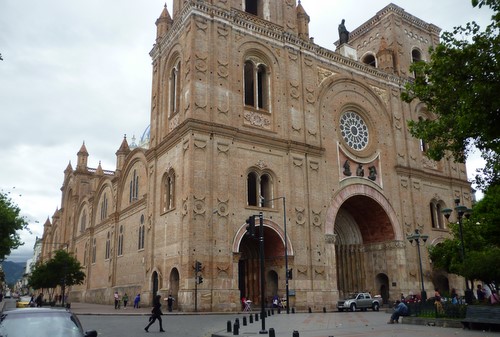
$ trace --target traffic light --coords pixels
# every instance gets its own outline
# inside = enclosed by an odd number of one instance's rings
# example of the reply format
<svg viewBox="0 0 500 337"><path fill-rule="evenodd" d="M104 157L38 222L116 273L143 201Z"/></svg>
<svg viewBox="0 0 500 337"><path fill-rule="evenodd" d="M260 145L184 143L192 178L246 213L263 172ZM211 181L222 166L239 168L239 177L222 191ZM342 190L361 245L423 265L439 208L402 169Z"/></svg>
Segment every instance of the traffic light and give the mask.
<svg viewBox="0 0 500 337"><path fill-rule="evenodd" d="M197 273L201 271L202 267L202 263L198 261L196 261L195 264L195 272Z"/></svg>
<svg viewBox="0 0 500 337"><path fill-rule="evenodd" d="M203 278L200 274L200 276L197 276L197 283L199 284L203 283Z"/></svg>
<svg viewBox="0 0 500 337"><path fill-rule="evenodd" d="M251 236L252 237L256 236L255 235L255 219L253 215L246 220L247 227L246 225L246 234Z"/></svg>
<svg viewBox="0 0 500 337"><path fill-rule="evenodd" d="M293 278L292 275L292 270L294 269L288 269L287 274L288 279L292 279Z"/></svg>

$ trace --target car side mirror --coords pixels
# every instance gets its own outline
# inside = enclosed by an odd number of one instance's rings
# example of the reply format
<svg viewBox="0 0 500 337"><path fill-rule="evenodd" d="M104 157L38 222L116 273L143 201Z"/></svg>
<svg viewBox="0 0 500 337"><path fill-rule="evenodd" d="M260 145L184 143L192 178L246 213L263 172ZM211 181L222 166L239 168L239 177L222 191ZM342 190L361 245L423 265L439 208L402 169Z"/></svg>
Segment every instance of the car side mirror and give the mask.
<svg viewBox="0 0 500 337"><path fill-rule="evenodd" d="M90 331L86 331L85 333L85 337L97 337L98 335L97 331L96 330L92 330Z"/></svg>

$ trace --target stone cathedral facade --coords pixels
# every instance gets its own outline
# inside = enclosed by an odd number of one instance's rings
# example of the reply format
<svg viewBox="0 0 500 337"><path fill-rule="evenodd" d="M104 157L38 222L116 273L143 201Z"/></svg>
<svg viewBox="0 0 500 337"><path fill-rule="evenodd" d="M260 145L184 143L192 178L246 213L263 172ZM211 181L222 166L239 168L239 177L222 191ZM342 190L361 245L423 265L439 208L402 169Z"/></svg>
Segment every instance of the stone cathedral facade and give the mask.
<svg viewBox="0 0 500 337"><path fill-rule="evenodd" d="M150 303L154 294L173 294L178 311L204 311L241 311L240 297L250 298L257 306L261 300L259 241L246 236L246 219L262 211L265 260L265 299L285 295L285 255L292 274L289 283L290 305L298 309L334 307L337 299L352 291L369 291L386 301L421 289L418 253L405 237L417 229L430 236L427 245L435 245L448 235L447 224L439 210L452 206L456 197L470 207L472 197L464 166L445 159L435 162L425 158L426 144L410 136L406 125L409 120L433 118L420 103L405 104L400 97L406 82L414 75L408 70L412 62L429 59L428 48L439 43L439 28L420 19L391 3L349 34L349 41L330 50L315 44L307 29L310 19L300 1L292 0L174 0L171 12L165 7L157 21L157 40L151 52L152 62L151 124L138 145L124 139L116 153L116 169L89 168L87 144L78 151L76 168L69 164L64 173L61 207L44 226L43 257L48 258L59 243L65 243L85 269L85 284L71 287L70 300L111 304L115 290L133 297L141 293L143 302ZM429 292L438 287L444 292L452 287L462 289L463 279L434 270L424 247L422 257L425 290ZM195 262L201 262L202 284L195 279Z"/></svg>

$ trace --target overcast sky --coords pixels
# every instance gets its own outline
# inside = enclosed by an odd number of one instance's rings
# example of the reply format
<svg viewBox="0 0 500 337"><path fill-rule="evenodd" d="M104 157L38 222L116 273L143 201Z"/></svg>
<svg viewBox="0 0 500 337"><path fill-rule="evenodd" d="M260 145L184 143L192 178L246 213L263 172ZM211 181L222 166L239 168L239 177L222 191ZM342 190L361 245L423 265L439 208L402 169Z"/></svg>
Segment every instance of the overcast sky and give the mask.
<svg viewBox="0 0 500 337"><path fill-rule="evenodd" d="M0 62L0 189L11 196L29 222L32 233L23 232L24 246L12 253L8 260L18 262L31 258L36 236L41 237L44 223L60 206L63 172L70 161L75 169L77 154L84 140L89 154L89 166L96 168L101 160L103 170L115 170L116 151L126 133L129 143L134 134L138 139L149 123L151 84L151 61L149 53L153 45L156 33L155 21L161 13L165 2L158 0L133 1L129 0L113 1L93 0L79 1L57 0L0 0L0 52L4 60ZM302 0L302 4L311 19L310 36L315 38L315 43L329 49L334 49L333 43L338 39L337 26L345 18L347 29L351 31L372 17L390 2L377 0ZM401 0L393 2L410 13L449 32L455 26L474 20L484 26L492 16L489 9L473 9L469 0ZM479 164L470 162L468 166L470 175ZM172 10L172 0L166 2L168 10Z"/></svg>

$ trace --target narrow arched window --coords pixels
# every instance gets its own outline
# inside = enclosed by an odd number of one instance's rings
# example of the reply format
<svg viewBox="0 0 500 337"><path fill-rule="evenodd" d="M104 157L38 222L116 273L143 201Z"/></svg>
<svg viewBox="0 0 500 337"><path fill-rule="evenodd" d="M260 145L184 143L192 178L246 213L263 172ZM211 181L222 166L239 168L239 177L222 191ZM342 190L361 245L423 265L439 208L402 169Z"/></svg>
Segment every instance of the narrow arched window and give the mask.
<svg viewBox="0 0 500 337"><path fill-rule="evenodd" d="M107 218L108 210L108 200L107 195L105 192L101 201L101 206L100 219L101 221Z"/></svg>
<svg viewBox="0 0 500 337"><path fill-rule="evenodd" d="M180 92L180 71L181 65L180 60L171 70L170 75L169 82L169 102L170 100L169 115L171 116L176 114L179 112Z"/></svg>
<svg viewBox="0 0 500 337"><path fill-rule="evenodd" d="M270 83L269 69L263 64L255 65L253 61L247 60L244 66L244 99L245 105L256 109L269 111Z"/></svg>
<svg viewBox="0 0 500 337"><path fill-rule="evenodd" d="M248 206L269 207L273 207L271 202L266 202L266 200L269 201L273 198L273 187L271 175L267 173L260 173L253 171L247 174L247 202Z"/></svg>
<svg viewBox="0 0 500 337"><path fill-rule="evenodd" d="M438 228L438 225L436 215L436 210L435 205L432 201L429 205L430 210L431 220L432 228Z"/></svg>
<svg viewBox="0 0 500 337"><path fill-rule="evenodd" d="M428 149L427 143L423 140L425 139L421 139L419 140L420 144L420 150L425 153ZM419 117L419 122L423 122L425 120L421 117Z"/></svg>
<svg viewBox="0 0 500 337"><path fill-rule="evenodd" d="M120 225L119 229L118 244L118 253L117 251L118 256L124 255L123 254L123 250L124 238L124 234L123 225Z"/></svg>
<svg viewBox="0 0 500 337"><path fill-rule="evenodd" d="M144 223L145 219L144 220L144 215L141 215L139 228L138 237L138 250L140 250L144 249L144 243L145 227Z"/></svg>
<svg viewBox="0 0 500 337"><path fill-rule="evenodd" d="M175 196L175 173L172 169L171 171L165 174L162 181L161 202L162 212L165 212L174 208L175 202L174 204Z"/></svg>
<svg viewBox="0 0 500 337"><path fill-rule="evenodd" d="M130 192L129 201L130 203L134 201L138 200L139 180L136 170L133 171L133 176L131 177L130 184Z"/></svg>
<svg viewBox="0 0 500 337"><path fill-rule="evenodd" d="M83 263L84 266L88 265L87 264L87 258L89 251L88 252L89 245L87 241L85 244L84 250Z"/></svg>
<svg viewBox="0 0 500 337"><path fill-rule="evenodd" d="M91 263L95 263L96 261L96 238L94 238L92 244L92 256Z"/></svg>
<svg viewBox="0 0 500 337"><path fill-rule="evenodd" d="M107 232L107 235L105 247L105 259L109 259L110 257L111 243L110 232Z"/></svg>
<svg viewBox="0 0 500 337"><path fill-rule="evenodd" d="M86 210L83 210L82 215L80 221L80 231L83 232L85 231L86 227L87 218L87 214Z"/></svg>

